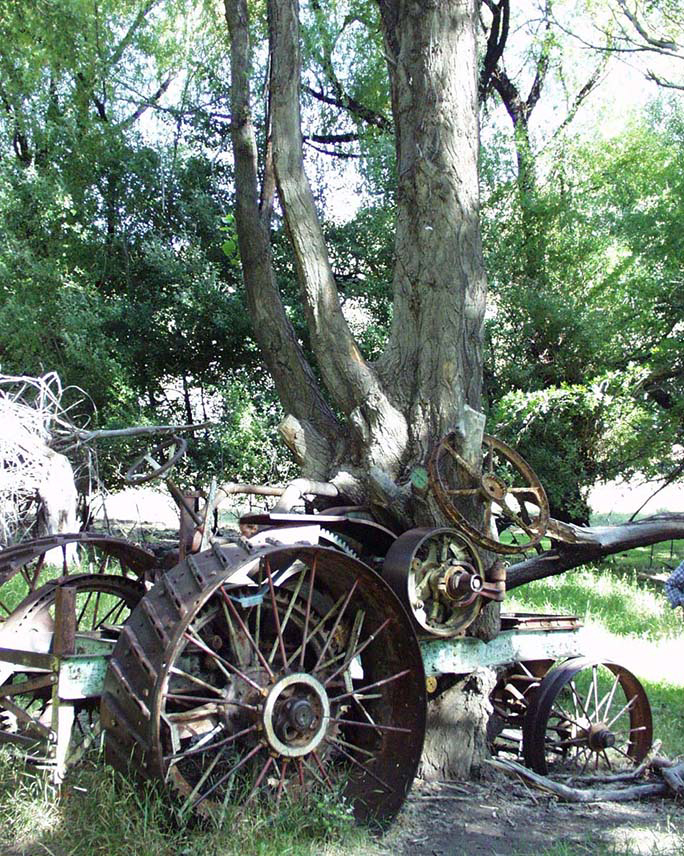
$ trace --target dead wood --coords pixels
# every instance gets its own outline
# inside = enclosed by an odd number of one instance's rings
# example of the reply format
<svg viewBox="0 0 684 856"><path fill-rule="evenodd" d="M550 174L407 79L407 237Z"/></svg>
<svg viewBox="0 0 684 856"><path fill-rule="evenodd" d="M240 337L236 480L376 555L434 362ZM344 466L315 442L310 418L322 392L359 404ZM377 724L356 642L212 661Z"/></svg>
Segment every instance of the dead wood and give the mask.
<svg viewBox="0 0 684 856"><path fill-rule="evenodd" d="M541 775L515 762L496 759L490 759L485 762L508 775L515 775L532 783L538 788L549 792L568 802L581 803L601 802L606 801L618 802L638 800L647 797L666 795L670 790L667 782L636 785L623 788L592 788L586 789L574 788Z"/></svg>
<svg viewBox="0 0 684 856"><path fill-rule="evenodd" d="M507 591L532 581L563 573L581 565L598 560L610 555L635 548L673 539L684 538L684 513L662 513L640 520L612 526L590 527L579 527L553 522L553 534L565 540L554 542L554 548L537 556L509 566L507 573Z"/></svg>

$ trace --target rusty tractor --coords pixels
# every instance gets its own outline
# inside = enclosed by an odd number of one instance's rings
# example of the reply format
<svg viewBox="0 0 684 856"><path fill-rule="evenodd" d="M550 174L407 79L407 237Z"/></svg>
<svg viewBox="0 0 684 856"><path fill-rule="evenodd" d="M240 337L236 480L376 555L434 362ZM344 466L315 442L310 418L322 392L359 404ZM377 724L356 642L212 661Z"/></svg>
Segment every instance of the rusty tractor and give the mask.
<svg viewBox="0 0 684 856"><path fill-rule="evenodd" d="M652 740L651 712L643 688L631 673L615 663L588 657L579 620L573 616L502 614L501 632L488 643L466 633L486 602L504 600L505 574L501 560L486 568L477 547L495 554L515 553L540 544L550 515L544 489L527 463L504 443L485 435L479 471L460 458L453 435L439 442L426 469L413 472L415 489L432 490L452 526L398 532L363 507L334 507L335 487L299 480L284 488L213 484L206 496L189 500L167 481L182 510L179 552L166 557L120 539L89 533L50 537L8 547L0 555L0 740L14 745L28 763L49 769L56 784L89 747L103 739L106 759L121 770L164 782L178 794L181 812L220 815L229 805L271 800L273 806L319 787L346 796L359 820L389 821L401 807L418 768L424 738L427 704L460 677L484 666L495 667L500 678L491 696L490 744L492 751L517 756L540 773L618 768L644 759ZM271 511L243 516L235 533L211 532L210 521L223 496L241 492L278 497ZM166 472L178 457L178 444L168 443L161 462L146 454L127 473L130 483L141 483ZM66 544L76 543L83 559L76 573L66 562ZM329 506L317 512L309 502L322 496Z"/></svg>

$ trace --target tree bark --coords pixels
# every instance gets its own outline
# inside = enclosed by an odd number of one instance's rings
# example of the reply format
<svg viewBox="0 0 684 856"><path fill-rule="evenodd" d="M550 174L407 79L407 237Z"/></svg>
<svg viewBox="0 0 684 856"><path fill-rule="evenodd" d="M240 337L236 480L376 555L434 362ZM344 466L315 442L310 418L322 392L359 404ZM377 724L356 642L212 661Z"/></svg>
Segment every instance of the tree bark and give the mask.
<svg viewBox="0 0 684 856"><path fill-rule="evenodd" d="M396 237L396 262L393 287L393 323L389 342L378 368L393 396L407 415L411 459L423 458L435 438L456 427L466 436L465 405L480 411L482 378L482 341L486 288L479 227L477 70L475 32L475 0L447 3L406 0L379 0L388 64L396 138L398 185Z"/></svg>
<svg viewBox="0 0 684 856"><path fill-rule="evenodd" d="M339 437L339 426L331 408L323 396L285 311L273 271L269 227L271 198L265 199L260 209L257 170L257 150L251 112L249 80L250 64L250 45L247 0L225 0L225 9L231 42L231 98L232 118L231 131L235 164L236 204L236 220L239 249L248 305L256 338L285 410L299 425L302 440L295 454L305 474L315 478L327 478L335 438Z"/></svg>

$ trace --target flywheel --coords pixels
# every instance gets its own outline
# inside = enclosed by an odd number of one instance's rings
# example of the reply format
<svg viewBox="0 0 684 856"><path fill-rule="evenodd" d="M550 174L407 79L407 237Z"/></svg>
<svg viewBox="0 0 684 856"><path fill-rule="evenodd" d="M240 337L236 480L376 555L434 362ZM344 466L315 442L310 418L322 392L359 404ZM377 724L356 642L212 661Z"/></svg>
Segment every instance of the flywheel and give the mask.
<svg viewBox="0 0 684 856"><path fill-rule="evenodd" d="M544 488L529 464L513 449L493 436L483 434L482 457L482 471L475 468L459 454L456 431L444 436L436 446L430 458L428 467L430 485L441 509L459 529L480 546L497 553L510 554L521 552L539 543L546 532L549 521L549 504ZM483 521L481 526L474 525L470 520L479 518ZM508 538L501 537L506 531Z"/></svg>
<svg viewBox="0 0 684 856"><path fill-rule="evenodd" d="M403 533L390 547L383 565L382 574L414 620L417 632L443 637L452 637L462 632L478 616L485 596L498 600L504 595L486 582L482 562L476 549L462 533L450 528L416 528Z"/></svg>
<svg viewBox="0 0 684 856"><path fill-rule="evenodd" d="M419 646L406 614L388 586L363 563L336 550L307 545L253 547L242 541L186 558L146 595L125 627L109 664L102 700L107 759L123 770L131 764L149 777L165 780L180 795L180 813L200 812L224 821L237 808L257 803L276 812L282 802L316 791L346 794L358 819L390 820L402 805L419 763L425 728L425 680Z"/></svg>

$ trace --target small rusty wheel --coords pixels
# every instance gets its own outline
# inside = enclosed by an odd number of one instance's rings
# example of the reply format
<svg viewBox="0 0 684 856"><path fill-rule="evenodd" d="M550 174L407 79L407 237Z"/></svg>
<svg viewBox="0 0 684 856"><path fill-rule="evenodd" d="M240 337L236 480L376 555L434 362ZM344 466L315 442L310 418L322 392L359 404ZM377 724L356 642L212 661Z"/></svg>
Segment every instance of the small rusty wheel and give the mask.
<svg viewBox="0 0 684 856"><path fill-rule="evenodd" d="M452 637L463 631L478 616L482 603L481 594L485 586L483 566L477 551L461 533L449 528L415 528L399 536L388 551L383 567L382 573L416 623L418 632L444 637Z"/></svg>
<svg viewBox="0 0 684 856"><path fill-rule="evenodd" d="M140 577L152 571L157 566L157 560L152 552L124 539L88 532L52 535L15 544L0 551L0 623L10 615L24 599L52 580L71 574L95 574Z"/></svg>
<svg viewBox="0 0 684 856"><path fill-rule="evenodd" d="M510 554L521 552L539 543L546 531L549 520L549 506L545 490L533 470L515 450L490 435L483 435L482 458L482 473L473 468L457 451L458 443L456 433L452 432L443 438L432 453L429 463L430 484L440 507L456 526L483 548L499 553ZM481 514L484 522L481 530L470 523L455 503L469 504L475 517ZM500 532L512 527L514 532L513 543L503 543L498 537Z"/></svg>
<svg viewBox="0 0 684 856"><path fill-rule="evenodd" d="M488 728L488 741L490 750L493 754L511 756L515 758L522 758L522 730L525 717L544 677L553 664L553 660L519 661L506 669L499 679L490 696L493 712Z"/></svg>
<svg viewBox="0 0 684 856"><path fill-rule="evenodd" d="M645 757L652 743L652 722L650 706L644 689L635 676L625 668L609 661L598 661L585 658L573 658L551 670L544 679L529 707L523 726L523 753L526 764L537 772L545 775L553 772L579 774L600 770L608 772L637 764Z"/></svg>
<svg viewBox="0 0 684 856"><path fill-rule="evenodd" d="M0 647L43 654L51 653L55 622L55 605L59 587L68 585L76 590L75 601L76 634L75 653L91 653L96 640L115 639L121 627L145 592L143 583L118 576L96 575L74 575L70 577L52 580L29 595L0 627ZM53 763L56 734L53 713L53 695L54 675L51 671L34 667L27 667L0 661L0 742L17 746L27 761L49 767ZM99 735L98 699L94 697L80 699L73 708L73 722L66 763L71 764L76 762Z"/></svg>
<svg viewBox="0 0 684 856"><path fill-rule="evenodd" d="M154 457L151 450L147 450L134 461L127 471L124 477L124 482L130 485L137 486L159 478L176 464L185 453L187 449L187 442L184 438L172 435L159 443L155 448Z"/></svg>
<svg viewBox="0 0 684 856"><path fill-rule="evenodd" d="M364 564L338 551L314 546L269 546L250 550L249 544L232 544L187 558L148 593L130 619L110 661L101 702L108 760L124 769L128 763L172 785L181 794L181 813L200 812L221 821L233 816L234 808L259 804L277 812L283 798L295 799L315 789L347 796L358 818L389 821L401 806L415 774L422 747L425 724L425 680L419 646L405 612L386 584Z"/></svg>

